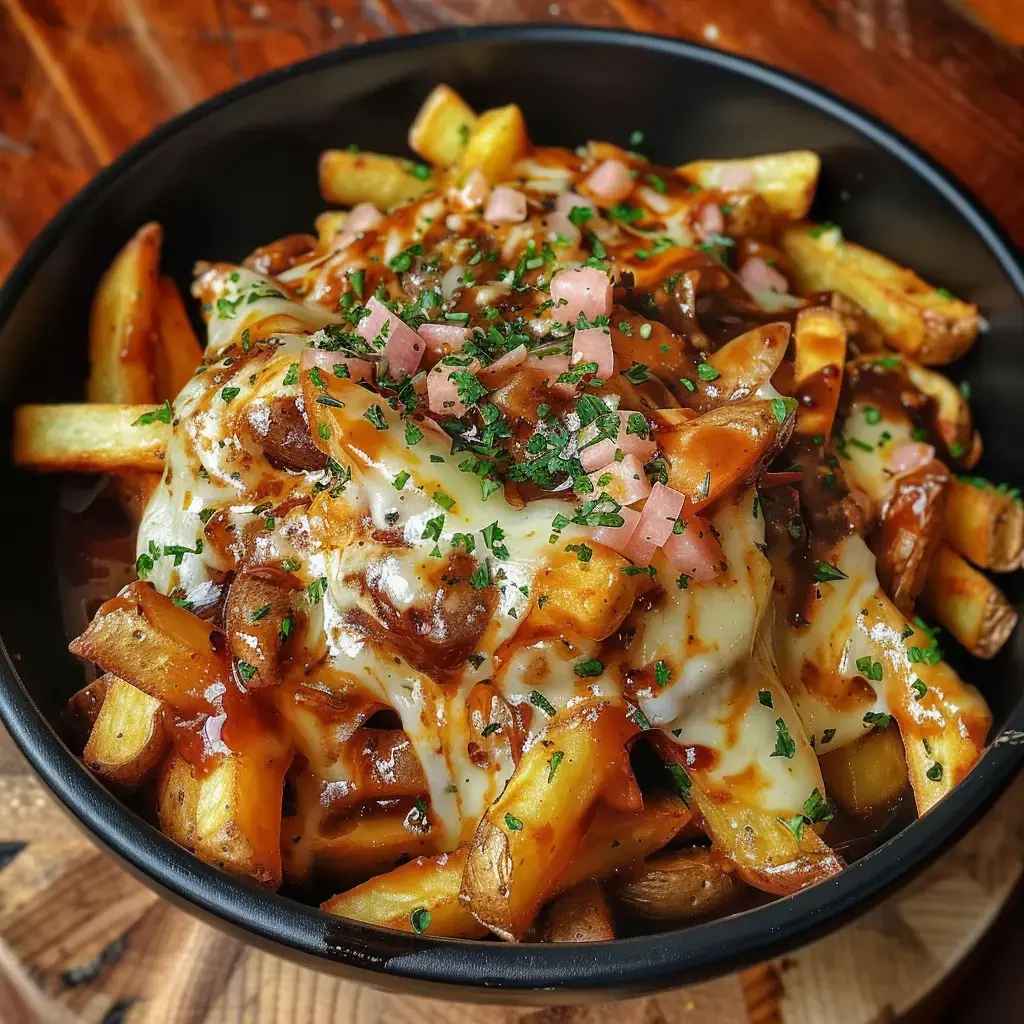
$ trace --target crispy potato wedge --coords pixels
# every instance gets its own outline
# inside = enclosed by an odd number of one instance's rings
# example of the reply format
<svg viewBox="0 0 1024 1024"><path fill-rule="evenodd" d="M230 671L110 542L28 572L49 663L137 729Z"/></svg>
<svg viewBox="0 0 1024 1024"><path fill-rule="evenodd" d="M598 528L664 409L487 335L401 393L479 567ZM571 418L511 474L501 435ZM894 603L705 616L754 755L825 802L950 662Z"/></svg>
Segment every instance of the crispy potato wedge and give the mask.
<svg viewBox="0 0 1024 1024"><path fill-rule="evenodd" d="M334 915L404 931L418 930L430 935L459 938L482 938L489 932L470 912L460 899L462 879L470 847L464 844L454 851L430 858L420 857L323 902L320 908Z"/></svg>
<svg viewBox="0 0 1024 1024"><path fill-rule="evenodd" d="M102 605L83 634L69 645L71 652L130 682L158 701L163 701L185 714L208 713L211 709L206 693L208 688L229 678L226 660L214 644L216 630L208 623L184 609L143 581L137 581L128 585L115 597Z"/></svg>
<svg viewBox="0 0 1024 1024"><path fill-rule="evenodd" d="M67 404L63 405L26 405L15 409L13 429L12 452L15 463L23 467L46 472L103 472L117 473L138 470L161 472L171 431L170 424L158 421L136 425L139 418L154 411L152 405Z"/></svg>
<svg viewBox="0 0 1024 1024"><path fill-rule="evenodd" d="M718 378L705 384L705 392L709 397L715 395L726 401L738 401L751 398L758 389L769 382L785 356L790 337L790 324L780 322L757 327L734 338L708 356L707 361L719 374Z"/></svg>
<svg viewBox="0 0 1024 1024"><path fill-rule="evenodd" d="M339 205L352 206L362 202L370 202L383 211L409 203L437 186L431 174L420 177L413 173L413 164L396 157L368 152L353 152L346 150L326 150L320 155L319 170L320 191L325 200Z"/></svg>
<svg viewBox="0 0 1024 1024"><path fill-rule="evenodd" d="M759 464L772 449L779 435L780 425L770 401L752 400L732 403L686 421L655 426L654 436L662 451L668 467L668 485L685 494L687 514L695 513L724 494L731 491L742 481L754 477Z"/></svg>
<svg viewBox="0 0 1024 1024"><path fill-rule="evenodd" d="M689 181L704 188L743 192L749 189L762 196L776 216L788 220L799 220L806 216L814 197L820 170L820 159L816 153L804 150L760 155L749 158L693 161L677 168L677 172ZM751 185L732 190L729 186L729 179L737 180L740 176L749 177Z"/></svg>
<svg viewBox="0 0 1024 1024"><path fill-rule="evenodd" d="M200 788L191 765L173 749L162 764L157 781L156 792L156 808L161 831L179 845L189 850L193 850L196 821L196 813Z"/></svg>
<svg viewBox="0 0 1024 1024"><path fill-rule="evenodd" d="M139 787L163 759L169 740L163 726L161 702L114 675L107 674L106 692L99 714L83 752L83 761L93 772L121 791L129 792Z"/></svg>
<svg viewBox="0 0 1024 1024"><path fill-rule="evenodd" d="M155 374L157 399L173 400L192 377L202 362L203 352L190 321L180 293L173 279L163 275L159 281L157 328L155 335Z"/></svg>
<svg viewBox="0 0 1024 1024"><path fill-rule="evenodd" d="M949 487L943 531L945 539L955 549L979 567L996 572L1008 572L1019 568L1024 547L1024 504L1016 497L980 478L953 479Z"/></svg>
<svg viewBox="0 0 1024 1024"><path fill-rule="evenodd" d="M831 309L822 306L801 311L797 316L794 333L794 360L793 377L794 395L798 401L796 432L804 437L823 436L827 439L831 436L842 385L847 345L847 332L840 315Z"/></svg>
<svg viewBox="0 0 1024 1024"><path fill-rule="evenodd" d="M974 429L970 408L959 387L941 373L927 368L911 360L905 360L904 365L908 376L913 385L935 402L936 424L944 444L953 458L962 460L971 452L974 442Z"/></svg>
<svg viewBox="0 0 1024 1024"><path fill-rule="evenodd" d="M989 659L999 652L1016 626L1018 615L1001 591L986 577L967 562L947 544L942 544L937 551L929 573L924 598L931 615L944 627L973 655Z"/></svg>
<svg viewBox="0 0 1024 1024"><path fill-rule="evenodd" d="M432 90L422 105L409 130L408 142L411 149L429 163L449 168L459 162L477 120L476 112L447 84L440 84Z"/></svg>
<svg viewBox="0 0 1024 1024"><path fill-rule="evenodd" d="M733 875L723 870L707 848L694 848L662 852L646 861L642 869L614 885L612 889L613 898L632 913L642 917L659 920L680 920L712 913L725 907L735 898L740 886Z"/></svg>
<svg viewBox="0 0 1024 1024"><path fill-rule="evenodd" d="M891 345L920 363L934 365L949 363L963 355L973 345L978 329L978 312L976 307L960 301L926 283L913 272L869 250L843 239L838 228L801 223L785 229L780 242L795 266L798 289L803 292L838 291L856 301L877 323Z"/></svg>
<svg viewBox="0 0 1024 1024"><path fill-rule="evenodd" d="M545 740L525 753L503 793L483 816L472 841L462 885L462 898L477 919L505 940L514 941L523 936L565 872L589 824L596 801L610 771L626 757L625 741L635 729L618 707L587 704L552 725Z"/></svg>
<svg viewBox="0 0 1024 1024"><path fill-rule="evenodd" d="M615 938L614 924L608 901L600 884L594 880L583 883L555 898L543 911L538 929L542 942L584 942L607 941Z"/></svg>
<svg viewBox="0 0 1024 1024"><path fill-rule="evenodd" d="M159 285L158 280L162 233L160 224L150 223L143 226L121 251L102 278L92 305L89 336L90 375L85 389L89 402L136 404L156 401L156 394L153 377L153 336L157 322Z"/></svg>
<svg viewBox="0 0 1024 1024"><path fill-rule="evenodd" d="M116 677L104 675L76 692L69 700L61 712L60 718L61 734L73 750L84 749L100 712L106 692L108 680Z"/></svg>
<svg viewBox="0 0 1024 1024"><path fill-rule="evenodd" d="M193 849L199 858L231 874L270 889L278 889L282 881L281 845L281 812L284 774L288 766L286 758L275 742L268 742L263 749L227 755L199 781Z"/></svg>
<svg viewBox="0 0 1024 1024"><path fill-rule="evenodd" d="M897 727L891 726L885 729L875 728L847 746L821 754L819 762L830 799L855 817L865 817L892 804L907 789L909 782L904 748Z"/></svg>
<svg viewBox="0 0 1024 1024"><path fill-rule="evenodd" d="M524 117L519 107L513 103L506 106L485 111L478 118L472 128L468 140L459 160L459 167L464 173L478 168L492 184L500 182L515 162L526 152L529 145Z"/></svg>

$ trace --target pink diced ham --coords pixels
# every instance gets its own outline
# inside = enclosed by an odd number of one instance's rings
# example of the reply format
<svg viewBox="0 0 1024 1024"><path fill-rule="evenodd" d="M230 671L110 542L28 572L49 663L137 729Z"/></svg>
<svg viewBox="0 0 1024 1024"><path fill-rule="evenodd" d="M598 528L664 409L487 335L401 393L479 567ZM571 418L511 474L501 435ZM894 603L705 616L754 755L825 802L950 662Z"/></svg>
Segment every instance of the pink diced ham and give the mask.
<svg viewBox="0 0 1024 1024"><path fill-rule="evenodd" d="M661 546L671 537L675 520L679 517L685 498L683 494L660 483L656 483L644 506L641 517L624 554L638 565L648 565L656 549Z"/></svg>
<svg viewBox="0 0 1024 1024"><path fill-rule="evenodd" d="M604 206L612 206L625 200L634 189L634 181L630 168L620 160L609 159L601 162L586 178L585 184L590 193Z"/></svg>
<svg viewBox="0 0 1024 1024"><path fill-rule="evenodd" d="M587 320L593 320L598 316L608 316L612 307L612 283L608 274L594 267L582 267L574 269L561 271L555 274L551 282L550 294L555 303L553 314L559 321L574 322L581 312Z"/></svg>
<svg viewBox="0 0 1024 1024"><path fill-rule="evenodd" d="M610 331L606 328L595 327L581 330L577 329L574 333L571 360L572 367L576 367L583 363L597 363L596 377L606 381L614 373L614 358Z"/></svg>
<svg viewBox="0 0 1024 1024"><path fill-rule="evenodd" d="M492 224L511 223L522 223L527 217L527 200L525 194L507 186L499 185L492 190L483 215L485 220Z"/></svg>
<svg viewBox="0 0 1024 1024"><path fill-rule="evenodd" d="M568 372L569 368L569 356L564 354L555 354L542 357L530 354L525 366L542 370L545 374L545 380L553 392L570 398L575 392L575 385L556 382L559 376Z"/></svg>
<svg viewBox="0 0 1024 1024"><path fill-rule="evenodd" d="M360 321L356 329L357 333L370 344L375 344L387 325L383 353L388 363L389 375L395 379L402 379L413 374L418 367L426 348L424 340L398 317L391 312L373 295L366 304L370 314Z"/></svg>
<svg viewBox="0 0 1024 1024"><path fill-rule="evenodd" d="M451 379L452 374L461 371L476 374L480 368L480 362L474 359L466 366L438 364L427 374L427 385L428 405L431 411L437 414L457 417L463 415L468 408L459 397L457 382Z"/></svg>
<svg viewBox="0 0 1024 1024"><path fill-rule="evenodd" d="M454 196L458 204L467 210L482 208L488 200L491 188L486 176L478 169L473 169L467 176L461 188L455 191Z"/></svg>
<svg viewBox="0 0 1024 1024"><path fill-rule="evenodd" d="M552 242L566 242L573 246L579 245L581 234L579 229L569 218L566 214L555 211L545 217L543 223L547 239Z"/></svg>
<svg viewBox="0 0 1024 1024"><path fill-rule="evenodd" d="M643 464L652 458L656 450L656 444L648 437L642 437L634 433L627 433L628 415L620 413L618 432L614 439L605 438L594 444L584 447L598 432L593 424L582 432L580 438L580 458L585 471L591 472L613 461L617 450L621 450L626 456L633 455Z"/></svg>
<svg viewBox="0 0 1024 1024"><path fill-rule="evenodd" d="M334 367L343 366L347 368L347 377L353 381L372 380L374 372L374 364L370 361L348 356L340 352L336 352L307 348L302 351L300 358L300 366L303 371L315 366L326 376L346 377L345 371L337 372Z"/></svg>
<svg viewBox="0 0 1024 1024"><path fill-rule="evenodd" d="M379 211L373 203L367 202L362 202L353 207L345 219L343 227L346 232L358 233L373 230L379 226L385 219L384 215Z"/></svg>
<svg viewBox="0 0 1024 1024"><path fill-rule="evenodd" d="M898 475L920 468L936 458L936 450L932 445L922 442L905 442L895 446L887 459L887 468L893 473Z"/></svg>
<svg viewBox="0 0 1024 1024"><path fill-rule="evenodd" d="M756 180L753 171L748 167L735 164L725 164L719 168L716 177L716 184L718 188L728 191L744 190L752 188Z"/></svg>
<svg viewBox="0 0 1024 1024"><path fill-rule="evenodd" d="M739 271L738 275L744 286L751 290L769 290L782 294L788 293L789 283L784 275L760 257L752 257L745 261Z"/></svg>
<svg viewBox="0 0 1024 1024"><path fill-rule="evenodd" d="M624 524L620 527L596 527L592 529L591 536L593 541L604 545L621 554L627 550L634 532L639 524L641 517L639 513L627 507L622 507L618 513L624 519Z"/></svg>
<svg viewBox="0 0 1024 1024"><path fill-rule="evenodd" d="M596 205L593 200L588 197L580 195L574 192L567 192L559 195L555 201L554 207L554 211L562 214L568 217L574 208L582 207L596 213L597 209Z"/></svg>
<svg viewBox="0 0 1024 1024"><path fill-rule="evenodd" d="M630 505L648 496L651 491L651 486L644 471L643 463L634 455L627 455L620 461L612 461L598 470L590 474L590 479L594 485L596 493L605 492L615 501L623 505Z"/></svg>
<svg viewBox="0 0 1024 1024"><path fill-rule="evenodd" d="M707 519L694 515L684 520L684 530L680 533L672 533L663 546L666 558L676 570L699 582L706 582L719 574L723 569L724 552Z"/></svg>
<svg viewBox="0 0 1024 1024"><path fill-rule="evenodd" d="M473 335L471 329L454 324L444 323L424 323L417 332L425 342L427 351L434 355L445 355L460 351L465 342Z"/></svg>
<svg viewBox="0 0 1024 1024"><path fill-rule="evenodd" d="M707 203L700 210L696 218L695 227L698 233L702 238L707 239L716 234L721 235L725 227L724 217L719 206L715 203Z"/></svg>
<svg viewBox="0 0 1024 1024"><path fill-rule="evenodd" d="M527 361L529 351L525 345L521 345L503 355L480 371L479 377L484 386L490 386L490 382Z"/></svg>

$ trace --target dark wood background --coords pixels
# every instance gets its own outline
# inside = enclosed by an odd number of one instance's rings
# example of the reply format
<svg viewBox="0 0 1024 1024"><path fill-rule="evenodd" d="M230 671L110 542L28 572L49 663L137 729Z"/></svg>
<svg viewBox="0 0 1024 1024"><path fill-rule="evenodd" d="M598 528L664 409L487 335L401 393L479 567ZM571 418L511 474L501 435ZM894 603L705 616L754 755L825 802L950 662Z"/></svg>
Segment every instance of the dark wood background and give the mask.
<svg viewBox="0 0 1024 1024"><path fill-rule="evenodd" d="M565 21L631 28L699 40L803 74L871 110L920 143L969 184L1020 243L1024 243L1024 51L1024 0L969 0L969 5L937 0L325 0L0 0L0 279L54 211L105 164L155 126L210 95L264 71L334 47L441 26L502 21Z"/></svg>

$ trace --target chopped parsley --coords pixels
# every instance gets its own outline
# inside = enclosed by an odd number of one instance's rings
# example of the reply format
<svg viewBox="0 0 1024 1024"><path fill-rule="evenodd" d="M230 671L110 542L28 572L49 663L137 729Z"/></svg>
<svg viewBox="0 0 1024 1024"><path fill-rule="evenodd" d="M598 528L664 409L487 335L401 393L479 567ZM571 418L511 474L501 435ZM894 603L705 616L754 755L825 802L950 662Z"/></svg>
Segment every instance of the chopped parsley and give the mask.
<svg viewBox="0 0 1024 1024"><path fill-rule="evenodd" d="M161 422L167 424L171 423L171 406L169 400L165 400L162 405L139 416L131 425L136 426L150 425L155 422Z"/></svg>
<svg viewBox="0 0 1024 1024"><path fill-rule="evenodd" d="M774 757L779 756L791 759L795 756L796 750L796 743L791 734L786 724L782 718L777 718L775 724L777 732L776 744L770 756Z"/></svg>
<svg viewBox="0 0 1024 1024"><path fill-rule="evenodd" d="M381 431L389 429L389 426L382 408L377 404L373 404L362 416L371 423L376 429Z"/></svg>
<svg viewBox="0 0 1024 1024"><path fill-rule="evenodd" d="M577 663L573 667L574 672L578 677L589 678L599 677L604 671L604 664L599 658L592 658Z"/></svg>
<svg viewBox="0 0 1024 1024"><path fill-rule="evenodd" d="M505 823L508 829L512 831L522 831L524 828L523 820L506 811L505 818Z"/></svg>
<svg viewBox="0 0 1024 1024"><path fill-rule="evenodd" d="M848 579L848 576L838 568L827 562L819 560L816 564L811 577L814 583L834 582Z"/></svg>
<svg viewBox="0 0 1024 1024"><path fill-rule="evenodd" d="M863 716L863 721L865 725L882 729L888 728L892 717L887 713L881 712L868 712Z"/></svg>
<svg viewBox="0 0 1024 1024"><path fill-rule="evenodd" d="M564 752L559 750L552 753L547 763L549 771L547 781L550 785L564 757Z"/></svg>
<svg viewBox="0 0 1024 1024"><path fill-rule="evenodd" d="M425 908L415 908L410 915L410 922L414 932L417 934L422 934L427 931L431 923L431 913L429 909Z"/></svg>
<svg viewBox="0 0 1024 1024"><path fill-rule="evenodd" d="M773 709L774 706L771 691L767 689L760 689L758 692L758 702L766 708Z"/></svg>

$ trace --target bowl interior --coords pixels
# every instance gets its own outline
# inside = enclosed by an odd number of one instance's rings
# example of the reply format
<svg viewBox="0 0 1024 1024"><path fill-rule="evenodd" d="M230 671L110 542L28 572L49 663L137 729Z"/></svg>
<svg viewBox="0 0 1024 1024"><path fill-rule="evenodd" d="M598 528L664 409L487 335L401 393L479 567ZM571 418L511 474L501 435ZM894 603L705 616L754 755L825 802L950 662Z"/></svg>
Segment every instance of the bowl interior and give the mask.
<svg viewBox="0 0 1024 1024"><path fill-rule="evenodd" d="M236 90L160 130L93 183L36 243L0 298L0 401L5 432L14 403L81 399L85 379L88 309L101 273L132 232L146 220L158 220L165 228L164 267L187 292L195 259L239 260L256 246L286 234L308 230L324 206L317 189L317 155L323 148L354 143L365 149L406 154L405 132L425 93L438 82L449 82L478 109L514 101L522 107L535 142L573 145L600 138L626 145L631 132L644 131L643 151L661 163L798 148L815 149L825 165L814 217L841 223L848 237L879 250L982 307L989 329L954 375L971 381L975 413L987 447L978 473L1012 483L1024 481L1024 403L1014 397L1024 322L1021 276L996 233L943 176L867 120L783 76L699 48L616 33L524 28L403 40L322 58ZM136 868L213 913L294 951L391 976L516 987L606 985L650 987L736 966L736 959L769 953L773 940L791 941L812 923L848 909L892 881L975 813L1010 765L1005 752L938 810L856 866L819 890L719 922L655 937L608 944L609 953L584 958L538 946L513 957L503 947L415 939L339 922L284 900L257 893L195 862L112 801L55 740L8 671L0 706L20 741L63 799ZM58 482L16 474L7 460L6 434L3 440L3 489L23 512L6 555L10 584L0 592L0 634L32 701L50 721L82 681L82 668L67 652L58 591L54 526ZM960 666L983 690L1001 727L1021 716L1024 655L1019 638L994 662ZM1022 583L1010 580L1010 598L1019 604Z"/></svg>

